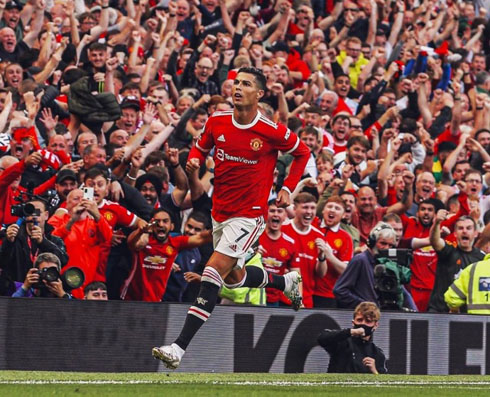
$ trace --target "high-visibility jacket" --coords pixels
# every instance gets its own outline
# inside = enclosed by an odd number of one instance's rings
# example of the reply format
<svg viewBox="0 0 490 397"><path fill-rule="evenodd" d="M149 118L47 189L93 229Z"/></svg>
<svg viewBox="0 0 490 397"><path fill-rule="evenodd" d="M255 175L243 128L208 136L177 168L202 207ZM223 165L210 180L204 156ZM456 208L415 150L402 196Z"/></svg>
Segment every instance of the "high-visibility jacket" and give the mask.
<svg viewBox="0 0 490 397"><path fill-rule="evenodd" d="M444 295L445 300L449 308L457 308L465 304L467 305L467 310L469 314L473 314L490 315L490 254L487 254L482 261L477 262L465 268L460 275L448 289Z"/></svg>
<svg viewBox="0 0 490 397"><path fill-rule="evenodd" d="M261 306L266 306L266 293L264 288L252 288L244 287L231 289L224 286L223 285L220 291L220 295L222 298L226 298L232 301L237 304L247 304ZM263 268L260 254L256 254L247 262L245 266L255 266Z"/></svg>

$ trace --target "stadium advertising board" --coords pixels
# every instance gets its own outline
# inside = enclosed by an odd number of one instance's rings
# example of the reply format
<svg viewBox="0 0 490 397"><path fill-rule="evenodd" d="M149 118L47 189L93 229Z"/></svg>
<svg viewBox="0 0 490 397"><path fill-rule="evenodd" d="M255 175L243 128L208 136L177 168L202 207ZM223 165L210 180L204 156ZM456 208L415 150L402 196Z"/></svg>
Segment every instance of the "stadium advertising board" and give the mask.
<svg viewBox="0 0 490 397"><path fill-rule="evenodd" d="M1 298L0 303L0 338L2 345L0 352L0 369L27 370L120 372L147 372L164 371L163 366L151 358L151 347L171 342L177 335L185 318L187 304L159 304L136 302L107 302ZM310 372L326 372L328 365L328 354L316 344L316 337L323 328L343 328L351 326L351 311L331 310L303 310L297 313L287 309L219 306L192 342L179 370L191 372L270 372L279 373ZM490 374L490 318L482 316L448 315L384 312L374 339L387 355L389 373L407 374Z"/></svg>

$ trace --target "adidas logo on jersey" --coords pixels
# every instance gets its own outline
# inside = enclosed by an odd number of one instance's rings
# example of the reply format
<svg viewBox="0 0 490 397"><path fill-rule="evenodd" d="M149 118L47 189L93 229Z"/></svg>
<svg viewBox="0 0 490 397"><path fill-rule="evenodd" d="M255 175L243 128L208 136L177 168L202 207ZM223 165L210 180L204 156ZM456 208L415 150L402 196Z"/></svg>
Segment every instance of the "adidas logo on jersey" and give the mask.
<svg viewBox="0 0 490 397"><path fill-rule="evenodd" d="M217 140L218 141L222 142L226 142L224 135L220 135Z"/></svg>
<svg viewBox="0 0 490 397"><path fill-rule="evenodd" d="M238 245L234 244L229 246L230 250L234 251L235 253L237 250L237 246Z"/></svg>

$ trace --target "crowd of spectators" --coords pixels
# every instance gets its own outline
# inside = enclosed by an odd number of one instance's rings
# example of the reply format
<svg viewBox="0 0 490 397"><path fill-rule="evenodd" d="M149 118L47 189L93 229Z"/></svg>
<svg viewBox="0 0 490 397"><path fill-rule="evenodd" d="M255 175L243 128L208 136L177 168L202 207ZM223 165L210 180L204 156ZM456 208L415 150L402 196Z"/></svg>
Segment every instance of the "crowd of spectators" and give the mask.
<svg viewBox="0 0 490 397"><path fill-rule="evenodd" d="M268 86L259 109L270 121L286 124L312 151L303 179L293 194L294 205L285 210L269 204L267 226L258 246L264 268L276 274L299 268L302 274L305 307L354 307L363 300L377 300L366 286L355 287L361 279L370 279L369 270L354 269L363 254L368 262L379 244L413 249L412 276L404 290L414 310L448 312L443 295L462 269L490 252L490 196L487 192L490 185L490 23L487 15L488 1L410 0L385 1L251 0L29 0L25 3L0 0L0 220L3 238L0 250L0 294L4 296L35 296L37 257L49 253L59 259L50 263L62 270L76 265L86 273L84 286L67 295L83 299L83 288L92 283L110 299L193 301L200 275L212 249L209 238L214 162L210 154L198 174L187 175L184 169L188 152L213 112L233 109L232 86L238 68L252 66L263 70ZM275 198L292 158L284 153L278 159L271 199ZM267 291L267 305L288 305L284 295ZM144 251L145 233L163 248L156 252ZM62 294L51 285L49 292Z"/></svg>

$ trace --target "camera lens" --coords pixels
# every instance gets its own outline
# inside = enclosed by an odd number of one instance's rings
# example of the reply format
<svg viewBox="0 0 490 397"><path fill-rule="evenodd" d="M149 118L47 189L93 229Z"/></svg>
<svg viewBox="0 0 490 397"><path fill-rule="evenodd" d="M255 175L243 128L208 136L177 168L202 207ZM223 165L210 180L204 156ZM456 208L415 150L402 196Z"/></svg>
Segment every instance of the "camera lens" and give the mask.
<svg viewBox="0 0 490 397"><path fill-rule="evenodd" d="M32 216L36 211L36 209L33 204L29 203L25 204L23 209L24 215L25 216Z"/></svg>
<svg viewBox="0 0 490 397"><path fill-rule="evenodd" d="M63 277L64 280L66 284L70 289L74 289L78 288L82 286L84 282L84 274L83 272L80 268L76 267L71 267L64 272Z"/></svg>
<svg viewBox="0 0 490 397"><path fill-rule="evenodd" d="M43 271L43 279L44 279L48 282L53 282L59 279L59 274L58 270L54 267L48 267L50 268L45 268Z"/></svg>

